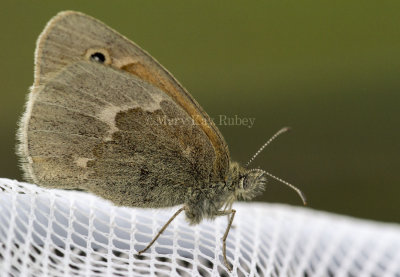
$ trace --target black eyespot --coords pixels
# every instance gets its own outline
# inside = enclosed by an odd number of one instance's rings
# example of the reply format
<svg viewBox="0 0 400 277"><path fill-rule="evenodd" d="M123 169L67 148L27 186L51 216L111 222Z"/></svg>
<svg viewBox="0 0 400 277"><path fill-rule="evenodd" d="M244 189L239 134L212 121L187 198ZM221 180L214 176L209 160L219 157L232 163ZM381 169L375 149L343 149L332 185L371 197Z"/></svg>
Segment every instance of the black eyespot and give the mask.
<svg viewBox="0 0 400 277"><path fill-rule="evenodd" d="M104 63L106 59L106 57L104 56L105 55L99 52L96 52L90 55L90 57L91 60L101 63Z"/></svg>
<svg viewBox="0 0 400 277"><path fill-rule="evenodd" d="M108 50L104 48L90 48L89 50L88 48L84 56L86 60L97 62L102 64L109 65L113 62L112 61L110 54Z"/></svg>

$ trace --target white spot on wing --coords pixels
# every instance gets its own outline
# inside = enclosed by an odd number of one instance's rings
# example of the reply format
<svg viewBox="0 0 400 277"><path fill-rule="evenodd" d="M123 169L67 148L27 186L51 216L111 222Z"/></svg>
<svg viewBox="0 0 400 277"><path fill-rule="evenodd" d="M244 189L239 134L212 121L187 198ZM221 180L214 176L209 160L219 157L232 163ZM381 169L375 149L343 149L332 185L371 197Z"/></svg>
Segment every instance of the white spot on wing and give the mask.
<svg viewBox="0 0 400 277"><path fill-rule="evenodd" d="M77 157L74 161L79 167L86 168L87 166L87 162L92 159L81 157L78 158Z"/></svg>
<svg viewBox="0 0 400 277"><path fill-rule="evenodd" d="M121 107L113 106L109 106L102 110L98 116L100 120L101 120L105 123L110 127L107 137L104 138L105 141L111 140L113 132L119 131L115 124L115 118L117 113L123 110Z"/></svg>
<svg viewBox="0 0 400 277"><path fill-rule="evenodd" d="M160 93L153 93L151 96L152 100L147 102L144 104L140 105L137 103L132 103L131 105L117 106L113 105L109 105L102 110L100 112L97 116L100 120L107 124L110 128L107 135L104 139L104 141L111 141L113 133L119 130L115 123L116 115L120 112L126 111L135 108L140 107L142 110L152 112L156 110L161 109L160 103L164 100L168 99Z"/></svg>

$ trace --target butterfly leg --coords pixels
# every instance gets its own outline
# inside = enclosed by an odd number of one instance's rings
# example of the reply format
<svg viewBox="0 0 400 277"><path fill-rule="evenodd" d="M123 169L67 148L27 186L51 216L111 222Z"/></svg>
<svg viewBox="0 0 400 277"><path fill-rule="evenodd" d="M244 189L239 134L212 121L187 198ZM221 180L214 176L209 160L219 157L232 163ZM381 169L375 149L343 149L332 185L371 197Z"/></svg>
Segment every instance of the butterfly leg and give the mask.
<svg viewBox="0 0 400 277"><path fill-rule="evenodd" d="M232 269L229 264L226 255L226 240L232 225L233 220L236 212L236 210L232 209L229 210L225 211L220 211L218 214L218 215L223 216L225 215L230 216L228 224L224 234L222 238L223 244L223 256L225 265L230 272Z"/></svg>
<svg viewBox="0 0 400 277"><path fill-rule="evenodd" d="M138 255L140 255L151 247L154 243L165 230L172 221L184 210L185 210L185 207L182 207L169 219L159 231L157 234L149 244L143 249L139 251L138 250Z"/></svg>
<svg viewBox="0 0 400 277"><path fill-rule="evenodd" d="M224 208L225 212L227 209L228 211L232 210L232 203L228 204L230 205L227 205L225 209ZM231 213L229 213L226 215L227 219L227 223L228 225L230 221L230 217ZM232 222L231 228L235 229L233 228L235 228L235 224L234 226Z"/></svg>

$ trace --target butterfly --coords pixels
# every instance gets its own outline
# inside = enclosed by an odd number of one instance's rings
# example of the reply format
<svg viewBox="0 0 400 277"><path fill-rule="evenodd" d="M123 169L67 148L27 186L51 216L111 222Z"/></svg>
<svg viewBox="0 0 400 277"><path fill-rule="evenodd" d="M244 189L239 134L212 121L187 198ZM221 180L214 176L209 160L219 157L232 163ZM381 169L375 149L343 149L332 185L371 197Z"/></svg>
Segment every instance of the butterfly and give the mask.
<svg viewBox="0 0 400 277"><path fill-rule="evenodd" d="M249 169L230 159L228 147L222 135L211 119L196 101L171 74L151 56L134 43L96 19L79 12L65 11L51 19L38 39L35 55L35 68L34 81L18 131L18 150L25 178L29 181L49 188L78 189L91 192L118 205L133 207L158 208L181 205L181 207L160 230L157 235L139 254L146 251L179 213L184 212L189 224L199 224L204 218L213 219L219 216L228 216L229 220L223 239L223 253L225 265L230 269L226 254L226 240L236 212L231 205L237 199L251 199L264 190L267 176L276 177L260 169ZM275 137L287 129L282 129L257 152L253 159ZM297 188L293 187L304 198Z"/></svg>

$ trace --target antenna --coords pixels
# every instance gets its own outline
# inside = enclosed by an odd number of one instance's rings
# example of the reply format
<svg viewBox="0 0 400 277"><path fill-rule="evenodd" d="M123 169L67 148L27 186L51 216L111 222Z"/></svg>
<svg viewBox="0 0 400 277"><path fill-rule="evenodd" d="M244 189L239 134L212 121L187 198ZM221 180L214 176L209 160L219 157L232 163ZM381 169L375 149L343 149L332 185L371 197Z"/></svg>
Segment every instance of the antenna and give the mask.
<svg viewBox="0 0 400 277"><path fill-rule="evenodd" d="M295 190L302 200L304 205L308 205L307 204L306 198L303 192L299 189L293 185L286 181L270 173L263 170L260 170L270 177L288 186L294 190ZM257 169L255 170L259 170L261 169Z"/></svg>
<svg viewBox="0 0 400 277"><path fill-rule="evenodd" d="M247 168L254 160L264 149L267 146L277 137L281 134L290 130L290 127L283 127L270 138L267 142L262 145L259 149L247 163L245 166Z"/></svg>
<svg viewBox="0 0 400 277"><path fill-rule="evenodd" d="M270 177L282 183L296 191L302 200L304 205L307 205L306 198L303 192L295 186L284 180L264 170L258 169L252 169L249 171L260 171L264 173ZM267 146L276 138L283 133L291 129L288 127L283 127L272 136L268 141L264 143L248 162L245 167L247 168L253 161L264 149Z"/></svg>

